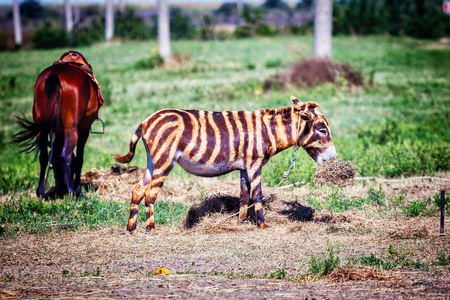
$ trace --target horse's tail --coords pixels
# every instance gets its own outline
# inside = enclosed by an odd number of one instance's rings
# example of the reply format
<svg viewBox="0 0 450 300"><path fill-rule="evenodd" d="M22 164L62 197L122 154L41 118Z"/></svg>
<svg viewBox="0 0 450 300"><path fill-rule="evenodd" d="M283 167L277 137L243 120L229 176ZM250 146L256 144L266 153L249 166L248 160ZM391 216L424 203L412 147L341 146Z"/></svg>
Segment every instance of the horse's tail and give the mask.
<svg viewBox="0 0 450 300"><path fill-rule="evenodd" d="M47 78L45 82L44 94L44 106L40 115L36 122L45 123L49 126L53 126L57 125L59 113L60 101L62 92L62 88L60 80L58 75L52 74Z"/></svg>
<svg viewBox="0 0 450 300"><path fill-rule="evenodd" d="M19 152L25 152L29 153L34 151L41 142L47 143L47 137L50 131L57 123L59 112L59 106L62 88L58 75L54 74L48 77L45 82L45 94L40 116L34 121L27 119L23 113L15 118L22 130L13 136L13 143L24 149Z"/></svg>
<svg viewBox="0 0 450 300"><path fill-rule="evenodd" d="M130 148L129 152L125 155L121 156L117 154L113 154L113 157L117 162L122 163L128 163L133 159L135 152L136 146L139 140L142 136L142 124L139 124L139 125L132 138L130 142Z"/></svg>

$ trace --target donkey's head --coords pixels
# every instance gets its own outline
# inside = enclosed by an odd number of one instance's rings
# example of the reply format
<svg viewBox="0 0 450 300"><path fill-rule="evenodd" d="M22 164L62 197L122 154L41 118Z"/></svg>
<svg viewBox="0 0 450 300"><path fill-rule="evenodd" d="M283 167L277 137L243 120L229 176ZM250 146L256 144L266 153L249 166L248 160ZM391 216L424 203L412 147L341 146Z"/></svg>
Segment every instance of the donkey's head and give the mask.
<svg viewBox="0 0 450 300"><path fill-rule="evenodd" d="M299 135L298 137L297 144L305 149L310 156L320 165L326 161L336 157L337 155L331 136L328 122L322 114L317 110L318 104L314 102L303 103L295 97L291 95L291 101L293 102L295 110L298 111L300 118L305 122L300 122L298 128Z"/></svg>
<svg viewBox="0 0 450 300"><path fill-rule="evenodd" d="M80 52L71 50L66 52L60 57L60 61L67 62L77 63L82 65L86 66L89 71L90 69L90 73L92 73L92 68L85 58Z"/></svg>

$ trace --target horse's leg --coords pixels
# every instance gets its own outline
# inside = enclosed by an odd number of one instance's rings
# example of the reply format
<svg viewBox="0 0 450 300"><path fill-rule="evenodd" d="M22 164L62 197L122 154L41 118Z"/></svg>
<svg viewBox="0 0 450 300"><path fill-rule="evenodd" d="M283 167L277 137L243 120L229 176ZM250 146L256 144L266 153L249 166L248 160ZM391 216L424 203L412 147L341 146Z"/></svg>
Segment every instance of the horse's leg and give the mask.
<svg viewBox="0 0 450 300"><path fill-rule="evenodd" d="M61 158L60 158L64 140L63 139L62 137L55 137L54 146L54 147L51 160L53 166L53 170L55 183L55 191L57 196L62 197L67 192L67 188L64 181L64 175L62 165Z"/></svg>
<svg viewBox="0 0 450 300"><path fill-rule="evenodd" d="M76 156L74 162L74 167L75 177L73 185L74 190L76 191L78 197L81 193L81 189L80 182L81 173L84 160L84 150L87 140L89 136L89 131L86 131L84 132L79 133L79 136L77 145Z"/></svg>
<svg viewBox="0 0 450 300"><path fill-rule="evenodd" d="M239 220L243 221L247 219L247 208L249 203L249 199L250 183L248 176L247 171L241 170L243 171L240 171L240 207Z"/></svg>
<svg viewBox="0 0 450 300"><path fill-rule="evenodd" d="M45 132L40 132L40 134L37 142L37 146L40 152L39 158L40 166L40 172L39 183L37 191L36 190L37 197L43 197L45 193L45 180L46 172L48 165L48 159L49 161L47 146L47 138L48 134Z"/></svg>
<svg viewBox="0 0 450 300"><path fill-rule="evenodd" d="M250 180L251 192L251 196L254 202L255 206L255 218L258 226L259 226L263 229L265 229L269 227L265 222L263 213L262 202L261 176L261 167L260 167L249 176Z"/></svg>
<svg viewBox="0 0 450 300"><path fill-rule="evenodd" d="M77 130L65 130L65 136L64 145L60 156L64 179L65 184L69 193L72 194L74 193L74 189L71 169L72 155L75 147L78 141L78 134Z"/></svg>

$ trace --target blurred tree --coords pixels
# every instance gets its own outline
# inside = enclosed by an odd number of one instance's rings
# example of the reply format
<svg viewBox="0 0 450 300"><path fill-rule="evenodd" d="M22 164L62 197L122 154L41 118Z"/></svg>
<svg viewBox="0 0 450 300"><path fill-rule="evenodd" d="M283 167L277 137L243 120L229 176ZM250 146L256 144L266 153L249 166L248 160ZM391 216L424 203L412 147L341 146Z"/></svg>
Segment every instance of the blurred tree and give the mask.
<svg viewBox="0 0 450 300"><path fill-rule="evenodd" d="M175 8L170 9L170 32L171 38L176 40L179 39L192 39L195 34L195 28L189 16L183 13L182 9L177 7L173 7Z"/></svg>
<svg viewBox="0 0 450 300"><path fill-rule="evenodd" d="M25 0L20 6L20 14L23 18L28 19L36 20L44 18L45 16L44 8L38 1L34 0Z"/></svg>
<svg viewBox="0 0 450 300"><path fill-rule="evenodd" d="M20 45L22 44L22 40L21 21L20 10L18 0L13 0L13 17L14 31L15 41L15 45Z"/></svg>
<svg viewBox="0 0 450 300"><path fill-rule="evenodd" d="M284 1L280 0L265 0L265 1L262 5L263 8L270 9L290 9L289 7Z"/></svg>
<svg viewBox="0 0 450 300"><path fill-rule="evenodd" d="M61 47L67 47L69 44L69 40L66 31L62 28L53 26L52 22L48 18L42 26L35 31L33 35L33 44L35 48L40 49L47 49Z"/></svg>
<svg viewBox="0 0 450 300"><path fill-rule="evenodd" d="M135 40L144 40L150 38L150 33L143 19L136 14L134 9L126 7L124 11L119 11L115 19L115 36L128 39Z"/></svg>
<svg viewBox="0 0 450 300"><path fill-rule="evenodd" d="M313 5L313 0L299 0L296 5L296 8L299 9L312 9Z"/></svg>

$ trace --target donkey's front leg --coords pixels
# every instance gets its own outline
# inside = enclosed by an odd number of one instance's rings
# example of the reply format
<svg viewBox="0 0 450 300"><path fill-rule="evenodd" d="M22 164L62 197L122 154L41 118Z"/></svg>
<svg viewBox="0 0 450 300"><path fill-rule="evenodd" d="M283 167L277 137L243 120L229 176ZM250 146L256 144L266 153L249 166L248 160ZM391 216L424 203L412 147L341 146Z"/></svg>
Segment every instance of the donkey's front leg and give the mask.
<svg viewBox="0 0 450 300"><path fill-rule="evenodd" d="M255 208L255 217L257 225L261 227L263 229L265 229L271 227L267 225L264 218L262 204L262 200L261 177L261 168L259 168L251 177L251 183L250 181L251 191L251 196L254 202Z"/></svg>

